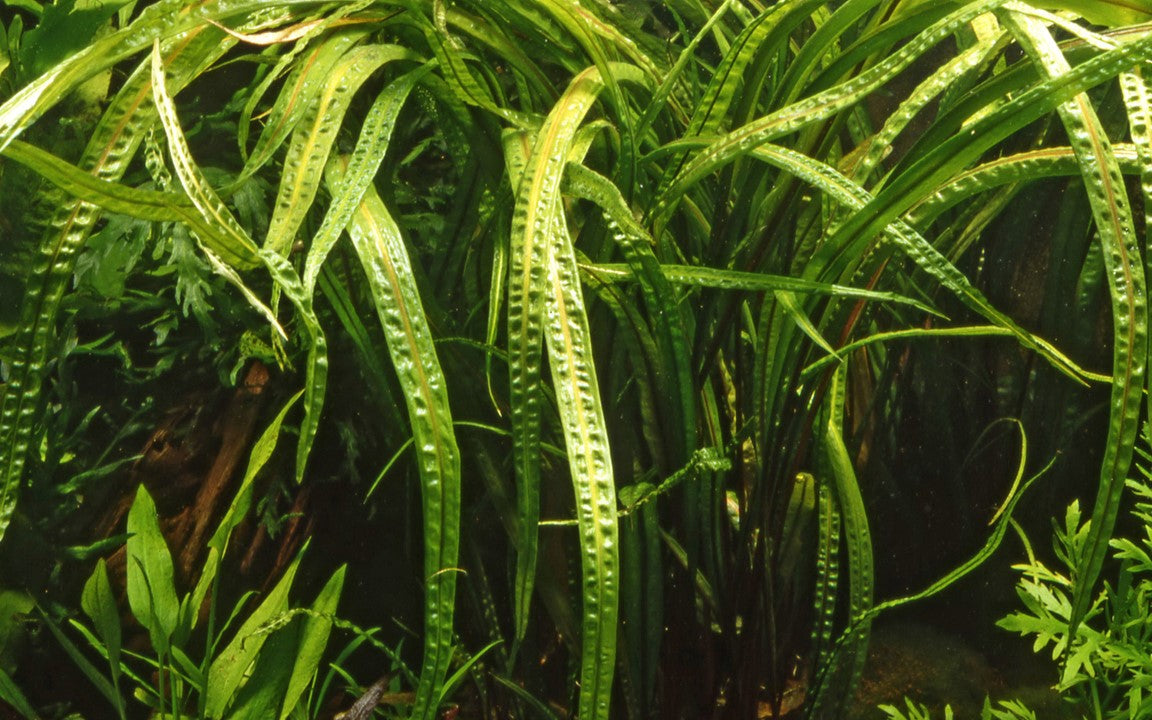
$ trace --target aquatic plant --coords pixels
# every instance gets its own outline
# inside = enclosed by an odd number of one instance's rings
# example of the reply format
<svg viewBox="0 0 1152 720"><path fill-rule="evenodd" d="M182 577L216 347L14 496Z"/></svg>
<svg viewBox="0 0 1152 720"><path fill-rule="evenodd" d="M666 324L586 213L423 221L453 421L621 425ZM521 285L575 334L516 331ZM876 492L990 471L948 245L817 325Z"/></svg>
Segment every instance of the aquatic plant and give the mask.
<svg viewBox="0 0 1152 720"><path fill-rule="evenodd" d="M1017 701L1001 701L997 706L993 706L990 701L986 701L981 713L981 720L1036 720L1037 716ZM889 720L931 720L932 716L927 707L906 699L906 711L895 706L885 705L879 707ZM943 712L944 720L953 720L954 714L950 706L946 706Z"/></svg>
<svg viewBox="0 0 1152 720"><path fill-rule="evenodd" d="M1035 553L1021 530L1020 534L1028 557L1027 562L1012 566L1022 574L1017 591L1025 609L999 620L999 627L1034 638L1034 650L1039 653L1050 648L1051 658L1059 663L1060 673L1056 688L1085 718L1138 718L1152 711L1152 699L1146 694L1150 676L1148 650L1152 635L1152 616L1149 603L1152 584L1152 473L1147 466L1148 454L1142 451L1144 463L1138 465L1138 478L1127 481L1135 500L1131 513L1140 533L1138 541L1122 536L1111 538L1112 555L1118 566L1116 580L1094 593L1091 604L1081 623L1074 623L1071 600L1083 579L1079 571L1092 521L1083 518L1077 501L1068 506L1062 523L1054 527L1054 549L1058 569L1050 569Z"/></svg>
<svg viewBox="0 0 1152 720"><path fill-rule="evenodd" d="M1118 568L1115 583L1107 582L1094 596L1086 615L1074 623L1072 600L1082 579L1079 573L1087 547L1091 521L1083 518L1078 500L1068 506L1061 523L1053 522L1054 569L1038 557L1020 525L1014 524L1028 559L1012 567L1022 575L1016 590L1024 608L997 621L998 627L1034 639L1033 650L1037 653L1047 652L1059 673L1055 688L1077 717L1102 719L1143 717L1152 711L1152 698L1148 698L1149 670L1148 651L1152 637L1152 472L1146 463L1151 459L1145 449L1137 447L1143 462L1137 465L1138 477L1127 482L1135 501L1130 511L1140 539L1116 536L1109 541ZM986 700L982 718L1032 718L1036 715L1018 701L1000 701L998 711ZM906 698L907 711L888 705L880 707L891 719L928 719L932 716L924 706ZM945 706L945 717L952 717L951 707ZM1148 439L1147 426L1143 438L1146 447Z"/></svg>
<svg viewBox="0 0 1152 720"><path fill-rule="evenodd" d="M1148 91L1141 70L1152 50L1139 8L1086 13L1105 29L1009 0L719 1L491 0L36 2L25 0L0 25L2 196L11 213L0 253L4 297L21 295L18 314L5 311L0 439L0 551L13 555L20 531L53 540L61 577L29 580L51 622L84 634L111 664L109 703L122 710L111 612L98 560L123 538L65 539L86 514L83 499L128 465L160 409L131 405L186 371L219 388L257 360L291 399L260 415L265 426L248 464L275 479L262 501L242 471L202 558L169 585L165 544L136 502L127 597L160 665L154 705L213 718L245 708L314 714L320 702L296 703L333 625L339 581L303 612L275 590L258 603L234 587L219 590L238 623L207 630L206 648L262 636L223 696L202 682L221 656L189 653L171 634L206 630L171 608L199 605L219 572L236 515L258 507L271 530L303 512L277 511L274 495L333 485L400 521L368 540L380 562L408 567L422 597L414 649L375 657L412 717L433 718L466 676L477 711L494 716L750 717L762 713L835 717L851 696L876 613L940 591L984 560L1001 539L1028 483L1068 441L1097 385L1107 390L1097 497L1077 561L1068 628L1088 622L1129 467L1145 390L1148 345L1141 217L1131 206L1152 197ZM999 395L1043 452L990 480L993 508L951 506L989 536L964 535L972 559L902 600L875 602L875 502L858 478L894 453L927 391L915 372L950 342L994 344L1013 364ZM1017 317L993 300L1000 258L1018 268L1034 260L1003 236L1028 219L1038 192L1059 182L1076 191L1048 254L1058 331ZM61 576L82 563L89 588L80 601L97 631L58 621L78 605ZM117 390L99 403L79 373L95 357L110 358ZM1110 366L1084 341L1099 325L1097 303L1107 308ZM385 624L406 592L379 586L373 624ZM30 718L37 710L8 677L0 674L0 695ZM283 659L298 636L308 662ZM972 445L992 420L953 439ZM291 585L291 564L270 569ZM1042 408L1063 397L1059 418Z"/></svg>

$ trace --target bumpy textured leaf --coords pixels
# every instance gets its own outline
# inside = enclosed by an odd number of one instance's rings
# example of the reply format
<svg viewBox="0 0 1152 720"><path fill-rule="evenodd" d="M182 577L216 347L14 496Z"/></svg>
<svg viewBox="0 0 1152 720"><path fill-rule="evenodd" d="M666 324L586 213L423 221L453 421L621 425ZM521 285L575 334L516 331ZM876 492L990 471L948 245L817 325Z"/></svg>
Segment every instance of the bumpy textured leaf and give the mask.
<svg viewBox="0 0 1152 720"><path fill-rule="evenodd" d="M279 58L275 66L254 89L241 112L237 139L242 153L246 153L246 162L236 182L241 182L264 166L281 146L304 116L333 64L353 46L367 35L367 28L357 27L334 32L323 32L344 15L362 9L366 3L361 0L344 4L334 12L313 20L314 25ZM289 72L282 88L266 117L263 129L250 153L247 148L249 126L256 107L269 89L285 72Z"/></svg>
<svg viewBox="0 0 1152 720"><path fill-rule="evenodd" d="M336 61L325 76L317 80L321 83L314 97L310 98L305 114L293 133L282 172L274 211L263 247L269 251L284 254L291 248L298 230L310 209L323 177L323 170L347 109L358 89L373 73L386 63L413 56L410 51L394 45L366 45L352 48Z"/></svg>
<svg viewBox="0 0 1152 720"><path fill-rule="evenodd" d="M834 377L828 400L828 420L823 422L819 467L833 489L832 494L839 509L848 566L848 590L849 636L842 640L836 661L826 664L811 711L814 718L824 713L842 714L855 695L856 686L864 666L870 626L869 614L873 604L874 575L872 541L862 494L842 434L843 392L844 372L842 368ZM826 597L817 603L828 603Z"/></svg>
<svg viewBox="0 0 1152 720"><path fill-rule="evenodd" d="M576 496L584 575L582 650L579 715L584 718L607 718L614 667L619 565L614 485L609 447L592 355L591 340L572 247L558 198L565 165L576 131L604 82L594 67L575 77L539 132L519 187L512 231L513 244L509 294L509 334L514 437L519 488L538 483L540 422L537 384L540 373L539 343L545 336ZM518 576L518 629L524 625L534 566ZM523 533L517 550L534 553L536 527L522 516ZM612 66L619 78L637 78L634 70L624 66Z"/></svg>
<svg viewBox="0 0 1152 720"><path fill-rule="evenodd" d="M425 555L424 560L425 599L424 659L412 717L434 719L453 650L453 630L460 516L460 461L448 398L447 383L438 358L405 243L391 215L374 190L367 191L349 228L387 339L391 359L406 398L422 486ZM330 184L337 189L345 181L340 166L329 165Z"/></svg>
<svg viewBox="0 0 1152 720"><path fill-rule="evenodd" d="M294 268L276 251L257 250L256 245L217 194L192 158L171 98L167 92L158 49L154 47L152 58L153 94L167 138L177 176L189 197L206 220L222 228L230 241L225 249L236 255L254 253L295 307L309 337L309 351L305 390L305 416L301 426L296 459L296 481L302 479L318 428L327 382L327 342L312 306L312 295L307 292Z"/></svg>
<svg viewBox="0 0 1152 720"><path fill-rule="evenodd" d="M312 241L306 260L304 275L304 286L311 292L326 257L353 216L382 162L398 117L413 88L433 67L427 64L395 81L379 94L364 119L355 149L349 159L333 158L330 163L347 163L347 168L341 171L342 181L338 188L333 188L334 195L320 227Z"/></svg>
<svg viewBox="0 0 1152 720"><path fill-rule="evenodd" d="M18 331L14 339L15 354L0 404L0 540L6 531L14 511L33 428L42 379L40 375L50 351L56 317L64 291L71 280L76 256L101 215L97 207L87 202L58 198L26 287ZM156 120L152 105L146 101L151 91L151 62L144 62L132 73L100 119L78 165L81 170L104 180L114 181L124 173L149 125ZM191 80L199 67L224 53L231 45L214 28L189 32L180 42L163 47L175 88ZM27 111L28 116L13 117L11 131L6 136L0 119L0 147L6 147L26 123L35 118L36 107L15 106L10 109L17 115ZM52 82L66 83L73 75L50 72L42 90L44 103L64 91ZM2 115L19 95L0 108Z"/></svg>
<svg viewBox="0 0 1152 720"><path fill-rule="evenodd" d="M164 42L166 47L181 48L189 40L207 31L218 32L207 24L208 19L219 21L243 17L268 7L265 0L222 0L211 2L197 12L189 12L183 0L162 0L145 8L129 26L95 39L62 62L55 65L0 105L0 150L51 107L89 78L149 47L157 40L186 34L180 42ZM292 6L307 7L313 3L308 0L278 0L277 4L290 10ZM223 41L217 40L217 46L221 52L235 43L234 38Z"/></svg>
<svg viewBox="0 0 1152 720"><path fill-rule="evenodd" d="M1144 271L1124 181L1108 138L1087 95L1079 94L1057 108L1079 163L1103 250L1112 307L1113 333L1113 375L1108 432L1097 497L1089 529L1086 551L1079 565L1078 583L1073 599L1069 633L1073 635L1096 595L1095 584L1109 547L1137 435L1148 359L1147 294ZM1045 76L1055 78L1071 69L1045 25L1027 15L1009 12L1003 18Z"/></svg>
<svg viewBox="0 0 1152 720"><path fill-rule="evenodd" d="M1008 0L981 0L970 3L938 22L875 66L837 86L798 101L732 131L695 156L666 189L657 203L654 220L658 228L662 226L678 200L688 187L719 168L744 155L758 146L839 112L855 103L900 72L931 47L966 25L974 18L1002 4Z"/></svg>

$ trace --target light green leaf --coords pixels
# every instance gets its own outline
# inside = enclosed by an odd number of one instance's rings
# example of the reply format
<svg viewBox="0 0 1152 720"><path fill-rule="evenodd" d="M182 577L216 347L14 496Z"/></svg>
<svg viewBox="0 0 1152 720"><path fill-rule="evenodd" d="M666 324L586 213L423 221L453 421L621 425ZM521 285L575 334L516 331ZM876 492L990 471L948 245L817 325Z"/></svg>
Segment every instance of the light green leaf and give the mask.
<svg viewBox="0 0 1152 720"><path fill-rule="evenodd" d="M1113 373L1108 430L1097 496L1083 557L1077 569L1079 577L1073 600L1069 632L1074 634L1079 623L1083 620L1096 593L1095 584L1102 567L1115 524L1139 426L1149 348L1146 287L1144 269L1124 180L1109 140L1087 94L1078 94L1057 108L1079 164L1103 250L1113 321ZM1003 18L1045 78L1056 79L1072 70L1044 23L1028 15L1013 11L1004 13Z"/></svg>
<svg viewBox="0 0 1152 720"><path fill-rule="evenodd" d="M306 114L293 133L285 158L273 214L263 246L265 250L284 255L291 248L298 230L309 212L323 177L323 171L346 111L356 92L365 81L384 64L403 59L414 59L414 54L408 49L393 45L368 45L353 48L337 60L326 75L319 80L322 84L308 106Z"/></svg>
<svg viewBox="0 0 1152 720"><path fill-rule="evenodd" d="M130 536L127 542L127 596L134 616L148 630L154 649L161 654L167 654L170 639L177 625L180 605L176 595L172 557L160 528L156 506L146 488L142 484L138 489L128 516L127 529Z"/></svg>
<svg viewBox="0 0 1152 720"><path fill-rule="evenodd" d="M108 579L106 566L104 560L100 559L84 587L81 598L81 606L87 616L92 620L98 634L104 645L114 672L118 669L121 644L121 628L119 611Z"/></svg>
<svg viewBox="0 0 1152 720"><path fill-rule="evenodd" d="M288 611L288 596L304 550L301 550L274 587L240 627L233 638L213 660L209 668L204 713L209 718L222 718L225 714L268 638L268 633L259 631L265 624Z"/></svg>
<svg viewBox="0 0 1152 720"><path fill-rule="evenodd" d="M312 607L312 612L306 615L299 633L298 645L294 658L292 672L282 699L280 710L280 720L285 720L293 711L304 692L313 681L326 648L333 623L332 618L335 614L342 591L347 567L342 565L335 572L320 592Z"/></svg>
<svg viewBox="0 0 1152 720"><path fill-rule="evenodd" d="M406 398L421 479L424 529L425 631L424 659L412 717L433 719L453 651L453 625L460 524L460 460L448 399L447 382L440 365L404 239L386 206L373 189L368 189L348 229L370 287L395 371ZM344 181L339 162L328 165L330 186L339 188Z"/></svg>

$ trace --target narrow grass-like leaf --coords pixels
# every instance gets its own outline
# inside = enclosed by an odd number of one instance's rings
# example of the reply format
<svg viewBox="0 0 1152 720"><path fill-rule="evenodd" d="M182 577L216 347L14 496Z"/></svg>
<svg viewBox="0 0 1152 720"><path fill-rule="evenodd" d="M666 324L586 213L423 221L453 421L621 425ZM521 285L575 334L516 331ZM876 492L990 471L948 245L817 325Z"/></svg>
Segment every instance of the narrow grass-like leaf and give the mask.
<svg viewBox="0 0 1152 720"><path fill-rule="evenodd" d="M166 89L158 48L154 46L152 58L153 95L167 139L177 176L193 203L206 219L221 226L229 239L226 249L234 256L237 252L254 253L296 308L309 339L309 353L306 372L305 399L305 416L301 426L296 459L296 479L302 480L309 455L317 432L327 384L327 342L312 306L312 295L306 292L294 268L276 251L266 252L258 250L254 242L218 196L192 158L177 116L174 104Z"/></svg>
<svg viewBox="0 0 1152 720"><path fill-rule="evenodd" d="M780 109L728 133L693 158L664 191L654 210L653 221L658 230L664 226L680 196L692 185L721 167L747 154L750 150L819 120L824 119L854 104L900 72L926 51L964 26L977 16L1001 5L1009 0L980 0L966 5L933 25L914 39L891 54L875 66L839 85Z"/></svg>
<svg viewBox="0 0 1152 720"><path fill-rule="evenodd" d="M829 364L840 361L854 350L871 344L885 342L890 340L941 337L1014 337L1015 333L1010 329L992 325L986 326L981 325L932 328L917 328L877 333L848 343L838 348L839 354L835 356L826 356L813 362L804 369L802 375L807 376L824 370ZM1068 359L1069 366L1075 370L1077 376L1096 382L1112 383L1111 376L1092 372L1079 366Z"/></svg>
<svg viewBox="0 0 1152 720"><path fill-rule="evenodd" d="M392 83L379 95L365 116L356 146L347 162L347 168L342 171L343 183L333 190L333 197L320 228L313 239L306 259L303 278L305 289L312 292L322 264L343 230L348 224L373 180L387 150L398 116L413 88L433 67L426 64ZM328 162L344 163L343 159L333 159Z"/></svg>
<svg viewBox="0 0 1152 720"><path fill-rule="evenodd" d="M936 143L874 197L867 212L856 213L845 222L830 243L846 252L860 254L860 246L871 243L879 231L924 197L923 188L945 184L945 179L972 163L985 151L1011 134L1083 91L1107 80L1152 54L1152 35L1135 38L1112 50L1104 51L1055 77L1043 80L965 127L962 132Z"/></svg>
<svg viewBox="0 0 1152 720"><path fill-rule="evenodd" d="M204 711L207 718L222 718L268 638L268 634L260 631L267 623L288 610L288 594L299 566L301 554L298 554L275 586L239 628L233 638L213 660L209 669Z"/></svg>
<svg viewBox="0 0 1152 720"><path fill-rule="evenodd" d="M971 557L921 591L905 596L878 603L854 622L858 623L871 622L882 613L935 596L965 577L984 563L998 549L1009 526L1013 524L1012 516L1018 504L1031 485L1050 470L1056 461L1055 457L1036 473L1022 482L1014 482L1012 486L1015 493L1008 496L998 510L1000 515L983 546ZM849 627L840 635L835 650L836 654L853 639L853 628ZM1020 460L1021 465L1027 461L1023 455Z"/></svg>
<svg viewBox="0 0 1152 720"><path fill-rule="evenodd" d="M17 335L13 338L15 350L0 406L0 539L4 536L13 514L27 454L42 380L40 376L50 350L56 317L65 289L72 280L75 257L100 216L97 206L78 200L57 199L57 208L50 218L25 293ZM146 103L150 92L150 63L144 62L128 78L98 123L79 163L80 169L107 181L115 181L122 175L140 143L145 129L156 119L151 103ZM176 87L185 84L200 66L226 51L231 44L213 30L201 32L192 31L164 50ZM6 146L13 138L0 136L0 147Z"/></svg>
<svg viewBox="0 0 1152 720"><path fill-rule="evenodd" d="M200 220L200 216L186 196L178 193L133 188L92 175L46 151L15 139L3 152L6 157L20 163L44 177L71 196L100 207L106 211L157 222L169 221L183 222L189 225L199 234L212 237L214 229Z"/></svg>
<svg viewBox="0 0 1152 720"><path fill-rule="evenodd" d="M460 523L460 462L445 379L422 304L405 243L394 220L374 190L367 191L349 229L372 294L395 369L406 398L421 478L424 523L425 651L412 717L434 719L453 650L453 623ZM330 164L328 181L335 189L345 182L338 165Z"/></svg>
<svg viewBox="0 0 1152 720"><path fill-rule="evenodd" d="M891 292L869 290L831 283L826 283L787 276L686 265L659 265L659 271L670 284L733 291L781 291L795 293L850 297L911 305L930 313L937 314L932 307L917 299ZM585 264L580 265L581 269L606 282L621 282L642 281L629 266L618 264Z"/></svg>
<svg viewBox="0 0 1152 720"><path fill-rule="evenodd" d="M894 141L908 126L916 116L925 110L926 106L952 86L960 78L985 61L988 53L996 43L996 38L985 38L950 60L916 87L909 97L903 101L897 109L889 115L880 131L868 141L866 153L850 175L859 182L865 181L892 147Z"/></svg>
<svg viewBox="0 0 1152 720"><path fill-rule="evenodd" d="M7 672L0 668L0 699L8 704L26 720L38 720L39 717L35 710L14 681ZM0 71L4 70L0 66Z"/></svg>
<svg viewBox="0 0 1152 720"><path fill-rule="evenodd" d="M448 34L446 26L438 26L425 18L424 33L430 49L445 72L445 79L461 102L483 109L503 119L514 127L526 128L534 126L534 121L528 114L517 111L495 102L490 91L478 81L466 61L457 40ZM443 13L443 6L438 1L434 6L433 11Z"/></svg>
<svg viewBox="0 0 1152 720"><path fill-rule="evenodd" d="M639 310L620 287L602 283L594 276L584 275L582 279L586 282L588 290L609 309L621 327L620 338L621 347L612 349L618 357L626 357L633 367L641 424L641 433L654 458L664 461L672 452L665 447L665 404L657 389L667 385L661 366L661 353L651 331Z"/></svg>
<svg viewBox="0 0 1152 720"><path fill-rule="evenodd" d="M488 45L501 58L509 62L512 68L520 73L529 84L531 91L525 94L546 97L554 99L552 83L532 58L517 44L516 39L506 35L506 28L486 21L482 18L464 13L457 7L449 7L445 9L445 23L458 29L478 42Z"/></svg>
<svg viewBox="0 0 1152 720"><path fill-rule="evenodd" d="M347 109L358 89L373 73L386 63L412 57L411 51L395 45L367 45L353 48L338 59L325 77L318 79L322 84L308 106L304 117L293 133L284 163L274 211L263 247L270 251L286 254L293 244L297 231L311 207L323 177L323 170Z"/></svg>
<svg viewBox="0 0 1152 720"><path fill-rule="evenodd" d="M308 356L306 361L304 395L304 418L301 424L296 455L296 482L302 482L319 425L324 403L329 368L326 337L314 310L312 296L307 291L291 263L278 253L261 251L259 256L271 276L293 304L308 336Z"/></svg>
<svg viewBox="0 0 1152 720"><path fill-rule="evenodd" d="M534 173L528 163L538 154L535 149L530 152L505 152L510 174L517 172L517 159L524 163L518 179L512 175L517 200L513 216L508 257L508 347L510 416L513 432L513 459L515 468L520 536L516 541L517 564L515 581L513 636L518 645L527 631L535 579L538 546L541 422L541 400L539 386L542 371L543 335L545 267L547 245L541 237L548 226L563 169L563 156L552 161L552 184L548 185L543 173ZM505 147L519 148L529 139L526 133L505 136ZM490 314L489 335L495 329Z"/></svg>
<svg viewBox="0 0 1152 720"><path fill-rule="evenodd" d="M1137 435L1148 356L1147 295L1144 272L1125 184L1106 134L1086 94L1079 94L1057 108L1078 160L1102 246L1112 306L1113 334L1113 377L1108 430L1097 497L1090 524L1084 557L1078 563L1078 580L1072 600L1069 634L1073 635L1096 595L1095 585L1109 547ZM1044 76L1051 78L1066 72L1071 68L1043 23L1026 14L1009 11L1002 17Z"/></svg>
<svg viewBox="0 0 1152 720"><path fill-rule="evenodd" d="M952 177L907 212L908 224L920 228L925 227L947 210L974 195L1021 181L1079 174L1079 166L1072 148L1064 146L1032 150L994 159ZM1113 145L1113 154L1125 174L1136 174L1140 172L1135 145L1118 143Z"/></svg>
<svg viewBox="0 0 1152 720"><path fill-rule="evenodd" d="M812 642L816 668L830 667L831 643L833 638L836 602L839 589L840 567L841 517L828 483L819 483L817 500L818 514L818 533L815 564L816 573L812 609L813 616L812 629Z"/></svg>
<svg viewBox="0 0 1152 720"><path fill-rule="evenodd" d="M246 468L235 497L209 542L210 546L218 550L222 556L225 551L232 531L244 518L251 506L255 478L271 458L280 436L283 423L288 413L300 398L304 391L300 391L288 399L277 414L269 423L252 447Z"/></svg>
<svg viewBox="0 0 1152 720"><path fill-rule="evenodd" d="M653 251L655 243L646 230L636 219L619 189L607 178L579 164L568 163L564 189L575 196L587 198L601 207L608 219L613 238L622 248L629 267L641 286L660 345L663 362L657 382L663 384L670 381L680 392L673 402L662 404L671 415L667 424L675 431L669 435L674 449L671 456L663 459L666 465L676 466L684 462L695 437L695 402L689 391L691 387L690 352L678 298L663 267L659 263Z"/></svg>
<svg viewBox="0 0 1152 720"><path fill-rule="evenodd" d="M884 229L886 236L893 240L922 269L935 278L972 309L997 324L1009 329L1023 345L1037 351L1058 369L1073 378L1079 380L1077 369L1071 361L1047 342L1022 328L1008 316L991 305L961 272L918 233L902 221L896 221ZM786 148L775 146L763 146L750 151L752 156L778 166L828 193L837 201L856 211L868 205L869 194L833 169Z"/></svg>
<svg viewBox="0 0 1152 720"><path fill-rule="evenodd" d="M660 112L664 110L668 98L672 95L677 83L681 82L687 67L696 57L695 52L699 45L712 31L715 26L732 7L736 5L735 0L724 0L716 9L693 38L681 51L675 62L665 75L653 95L651 103L637 124L636 133L642 137Z"/></svg>
<svg viewBox="0 0 1152 720"><path fill-rule="evenodd" d="M48 615L40 609L41 616L45 624L64 650L70 659L85 678L114 706L123 702L122 699L118 699L118 693L111 683L92 663L88 658ZM74 623L77 627L80 623Z"/></svg>
<svg viewBox="0 0 1152 720"><path fill-rule="evenodd" d="M1149 90L1142 67L1138 66L1131 71L1120 75L1121 89L1127 106L1130 132L1133 142L1140 181L1143 202L1144 228L1144 248L1152 247L1152 166L1152 94ZM1114 144L1113 153L1124 169L1122 150L1126 149ZM1150 260L1145 256L1146 276L1148 271ZM1149 408L1152 409L1152 397L1149 398Z"/></svg>
<svg viewBox="0 0 1152 720"><path fill-rule="evenodd" d="M797 304L792 293L785 291L776 291L776 297L780 306L802 332L817 346L836 356L836 351L823 336L815 326L812 321Z"/></svg>

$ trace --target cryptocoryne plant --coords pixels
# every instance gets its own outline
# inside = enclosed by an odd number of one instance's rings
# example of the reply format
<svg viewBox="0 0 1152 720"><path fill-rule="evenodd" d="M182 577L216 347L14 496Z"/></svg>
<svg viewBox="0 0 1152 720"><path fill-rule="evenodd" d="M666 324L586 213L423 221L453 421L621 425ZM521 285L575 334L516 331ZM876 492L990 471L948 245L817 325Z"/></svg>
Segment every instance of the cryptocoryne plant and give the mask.
<svg viewBox="0 0 1152 720"><path fill-rule="evenodd" d="M876 602L877 497L895 482L915 402L939 391L916 376L931 348L988 343L1028 367L995 382L1005 411L1051 455L1068 443L1095 387L1107 394L1096 498L1069 600L1069 633L1090 618L1142 412L1148 350L1143 215L1152 194L1151 102L1142 72L1152 53L1143 7L1120 2L1024 4L1013 0L677 0L659 5L632 0L269 0L22 2L3 26L0 202L13 210L0 254L4 331L0 442L0 554L22 523L52 535L43 497L74 509L108 472L67 476L68 466L130 464L124 436L65 464L60 417L121 418L119 408L82 404L91 387L70 374L86 351L131 359L197 332L173 310L143 338L126 313L149 311L148 292L176 298L214 344L209 356L224 378L255 356L300 400L268 423L252 462L290 487L335 483L366 502L365 516L401 509L402 521L365 540L381 564L416 555L418 671L404 680L412 717L435 718L454 669L469 672L476 707L492 716L673 717L840 714L862 669L871 618L904 600ZM1042 311L1077 329L1064 336L994 298L1001 259L1017 269L1043 265L1010 230L1026 223L1037 191L1062 183L1080 202L1061 205L1062 228L1041 257L1051 259ZM172 686L194 687L219 656L177 657L170 611L204 589L161 585L165 621L141 611L140 581L167 572L151 529L131 608L170 670L169 711L184 712ZM1029 476L1022 464L991 482L996 508L947 508L988 532L983 551L912 598L934 594L984 560L1003 535ZM236 699L197 696L209 715L246 695L282 712L303 712L281 681L258 660ZM94 643L114 656L100 570L85 566ZM239 629L221 638L226 649L288 606L238 602ZM340 593L333 587L293 624L325 623ZM979 438L950 411L933 419L964 445ZM168 354L148 381L196 366L186 355ZM378 625L405 591L379 588ZM1053 397L1071 397L1056 418L1038 408ZM1103 324L1105 357L1084 348ZM93 310L112 297L123 314ZM36 593L66 593L48 578Z"/></svg>

